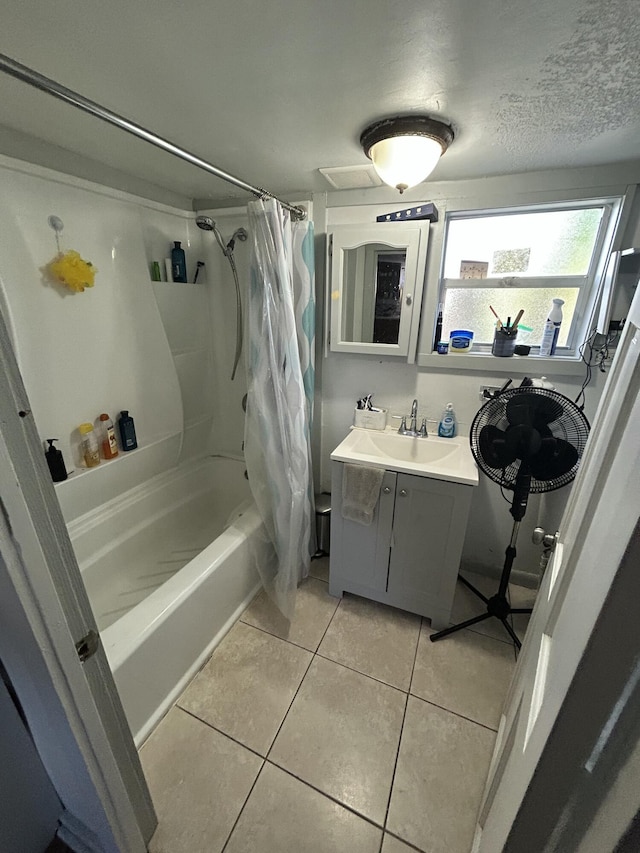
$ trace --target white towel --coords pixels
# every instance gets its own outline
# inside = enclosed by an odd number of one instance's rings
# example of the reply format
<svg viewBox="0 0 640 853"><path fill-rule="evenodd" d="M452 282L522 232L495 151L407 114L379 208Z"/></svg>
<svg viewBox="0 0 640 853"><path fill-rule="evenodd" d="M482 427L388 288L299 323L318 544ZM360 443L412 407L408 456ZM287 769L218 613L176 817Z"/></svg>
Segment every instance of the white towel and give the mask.
<svg viewBox="0 0 640 853"><path fill-rule="evenodd" d="M383 469L345 463L343 469L342 500L342 518L366 525L371 525L373 518L374 510L379 498L380 490L385 471Z"/></svg>

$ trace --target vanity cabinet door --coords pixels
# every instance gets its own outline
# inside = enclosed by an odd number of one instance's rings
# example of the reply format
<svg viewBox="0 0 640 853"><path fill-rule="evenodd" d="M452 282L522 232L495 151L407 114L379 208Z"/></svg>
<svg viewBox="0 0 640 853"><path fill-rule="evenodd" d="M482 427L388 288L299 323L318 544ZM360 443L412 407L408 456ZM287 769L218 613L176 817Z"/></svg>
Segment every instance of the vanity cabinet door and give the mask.
<svg viewBox="0 0 640 853"><path fill-rule="evenodd" d="M388 583L388 592L390 603L430 616L433 627L445 627L449 620L473 487L398 473Z"/></svg>
<svg viewBox="0 0 640 853"><path fill-rule="evenodd" d="M346 590L365 597L383 600L386 593L389 557L397 473L385 470L380 495L371 525L365 525L342 518L342 481L344 466L339 462L332 462L332 500L330 594L340 596Z"/></svg>

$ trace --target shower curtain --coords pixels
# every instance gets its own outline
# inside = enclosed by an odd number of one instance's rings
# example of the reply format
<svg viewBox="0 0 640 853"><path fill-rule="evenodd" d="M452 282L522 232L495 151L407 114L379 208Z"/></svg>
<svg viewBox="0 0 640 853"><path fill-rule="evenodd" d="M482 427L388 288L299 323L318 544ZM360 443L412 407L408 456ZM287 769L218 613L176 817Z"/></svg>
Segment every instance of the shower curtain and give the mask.
<svg viewBox="0 0 640 853"><path fill-rule="evenodd" d="M287 620L294 617L297 583L308 574L311 553L315 552L315 520L310 438L313 411L315 314L313 224L309 222L292 222L289 214L274 198L248 203L251 244L250 278L247 305L247 367L248 393L245 423L245 459L251 489L267 532L274 546L275 557L270 565L257 565L265 588Z"/></svg>

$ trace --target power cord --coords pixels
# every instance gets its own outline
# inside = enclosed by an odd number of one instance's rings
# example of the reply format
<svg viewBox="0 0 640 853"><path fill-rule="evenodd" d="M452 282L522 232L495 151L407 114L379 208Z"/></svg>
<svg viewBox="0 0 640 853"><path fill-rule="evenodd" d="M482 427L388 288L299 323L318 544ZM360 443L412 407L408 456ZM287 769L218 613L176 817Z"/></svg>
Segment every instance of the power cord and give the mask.
<svg viewBox="0 0 640 853"><path fill-rule="evenodd" d="M585 391L591 380L595 366L602 373L606 373L606 364L610 357L609 349L617 339L620 333L619 329L611 332L605 336L599 334L594 327L585 339L579 349L579 354L586 367L586 374L580 390L574 401L580 410L583 411L586 401ZM598 343L596 338L605 338L602 342Z"/></svg>

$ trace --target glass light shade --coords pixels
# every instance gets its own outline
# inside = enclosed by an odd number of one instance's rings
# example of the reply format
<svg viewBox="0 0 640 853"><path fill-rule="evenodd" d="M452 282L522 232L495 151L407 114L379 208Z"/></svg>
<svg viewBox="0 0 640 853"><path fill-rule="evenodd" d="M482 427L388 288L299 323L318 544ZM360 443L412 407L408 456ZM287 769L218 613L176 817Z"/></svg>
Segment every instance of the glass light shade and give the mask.
<svg viewBox="0 0 640 853"><path fill-rule="evenodd" d="M426 136L410 135L408 136L393 136L380 141L372 146L369 153L376 171L380 178L389 185L395 187L401 192L421 182L433 171L443 151L439 142Z"/></svg>

